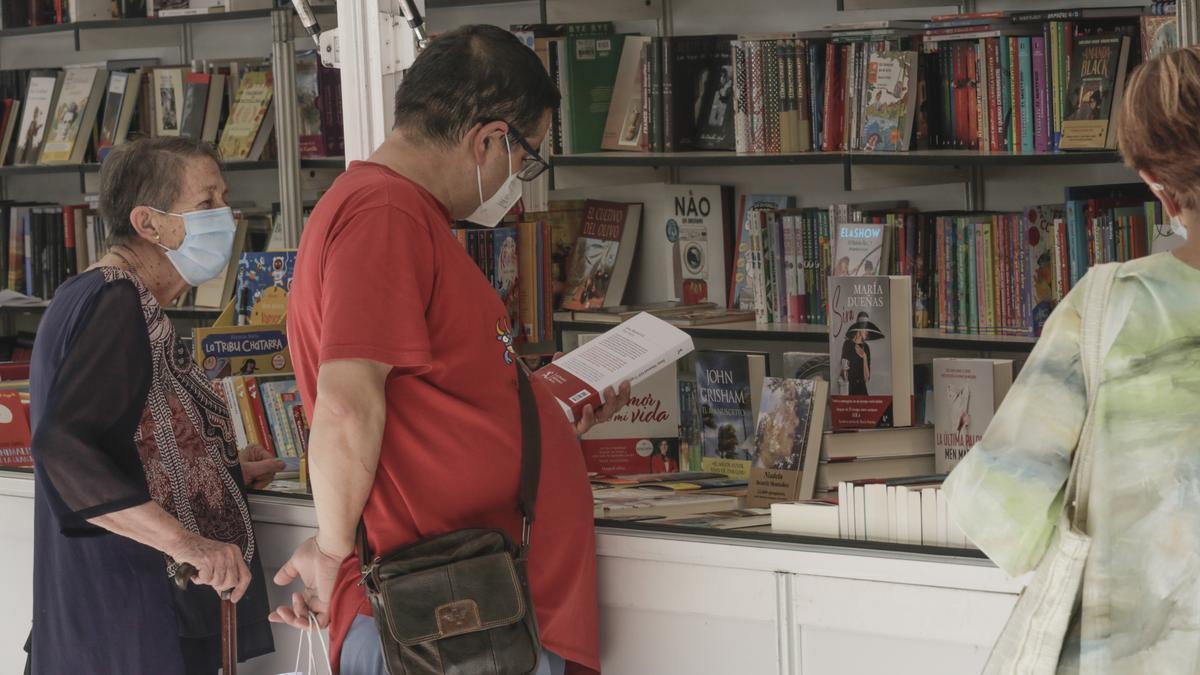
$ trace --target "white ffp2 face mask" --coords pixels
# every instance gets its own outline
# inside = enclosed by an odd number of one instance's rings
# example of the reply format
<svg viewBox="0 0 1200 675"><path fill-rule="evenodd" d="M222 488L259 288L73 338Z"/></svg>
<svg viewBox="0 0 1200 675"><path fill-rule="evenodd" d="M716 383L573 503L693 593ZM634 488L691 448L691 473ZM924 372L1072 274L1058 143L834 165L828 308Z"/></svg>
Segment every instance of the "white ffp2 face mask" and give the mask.
<svg viewBox="0 0 1200 675"><path fill-rule="evenodd" d="M480 202L480 206L465 219L468 221L489 228L496 227L517 202L520 198L522 193L518 175L512 171L511 160L511 146L506 134L505 139L508 155L509 174L506 180L492 197L485 200L483 195L482 186L481 167L477 165L477 180Z"/></svg>
<svg viewBox="0 0 1200 675"><path fill-rule="evenodd" d="M1188 232L1186 227L1182 222L1178 215L1170 217L1169 226L1173 234L1186 241L1188 237Z"/></svg>

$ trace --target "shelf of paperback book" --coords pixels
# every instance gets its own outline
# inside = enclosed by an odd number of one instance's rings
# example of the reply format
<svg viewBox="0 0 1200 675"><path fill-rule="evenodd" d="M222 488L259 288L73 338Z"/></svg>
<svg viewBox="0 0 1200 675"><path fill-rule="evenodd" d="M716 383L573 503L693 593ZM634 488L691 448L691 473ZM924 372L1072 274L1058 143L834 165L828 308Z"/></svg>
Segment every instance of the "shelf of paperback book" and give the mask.
<svg viewBox="0 0 1200 675"><path fill-rule="evenodd" d="M997 166L1060 166L1117 163L1122 160L1116 151L1095 151L1036 153L983 152L972 150L919 150L906 152L817 152L774 154L741 154L725 151L685 152L663 153L606 152L555 156L551 161L556 166L589 167L618 166L622 167L735 166L828 165L839 164L849 167L854 165Z"/></svg>
<svg viewBox="0 0 1200 675"><path fill-rule="evenodd" d="M168 316L179 319L201 321L208 321L215 320L221 313L220 309L189 307L167 307L163 309ZM8 304L0 305L0 314L40 314L45 312L50 303L34 299L31 303Z"/></svg>
<svg viewBox="0 0 1200 675"><path fill-rule="evenodd" d="M152 27L230 21L237 21L261 19L269 17L274 9L258 9L230 12L213 12L202 14L191 14L178 16L131 18L86 21L0 29L0 38L4 38L55 33L146 27ZM336 14L336 5L317 5L312 8L315 14Z"/></svg>
<svg viewBox="0 0 1200 675"><path fill-rule="evenodd" d="M800 324L776 324L760 325L751 321L695 327L679 327L694 338L729 340L754 340L778 342L828 342L828 328L822 325ZM995 350L1018 351L1029 351L1036 342L1036 338L1027 336L989 336L973 334L957 334L945 333L935 329L913 329L913 347L989 351ZM577 321L555 318L558 345L562 343L562 332L592 332L601 333L613 328L612 324Z"/></svg>

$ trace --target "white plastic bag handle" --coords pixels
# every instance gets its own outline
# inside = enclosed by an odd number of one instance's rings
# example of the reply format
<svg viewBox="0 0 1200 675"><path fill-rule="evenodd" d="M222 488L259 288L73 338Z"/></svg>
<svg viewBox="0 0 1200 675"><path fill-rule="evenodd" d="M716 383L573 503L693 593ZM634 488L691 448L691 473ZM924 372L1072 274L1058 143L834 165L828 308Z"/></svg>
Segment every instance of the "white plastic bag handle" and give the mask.
<svg viewBox="0 0 1200 675"><path fill-rule="evenodd" d="M323 633L317 624L315 616L310 613L308 617L309 628L301 632L301 639L299 640L294 671L280 675L305 675L306 671L308 675L317 675L317 668L319 663L316 659L313 646L314 641L320 645L327 672L332 675L332 671L328 646ZM307 671L300 670L301 659L306 641L308 648L308 660ZM317 636L314 638L314 631Z"/></svg>

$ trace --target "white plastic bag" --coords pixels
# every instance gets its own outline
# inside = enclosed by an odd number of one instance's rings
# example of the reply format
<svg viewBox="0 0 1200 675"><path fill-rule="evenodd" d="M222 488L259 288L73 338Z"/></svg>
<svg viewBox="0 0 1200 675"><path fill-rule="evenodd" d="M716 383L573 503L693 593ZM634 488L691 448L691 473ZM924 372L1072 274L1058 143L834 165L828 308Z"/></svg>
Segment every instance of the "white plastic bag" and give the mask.
<svg viewBox="0 0 1200 675"><path fill-rule="evenodd" d="M325 640L324 634L318 626L315 618L311 613L308 618L309 628L301 632L301 638L298 643L296 662L294 670L280 675L316 675L327 672L332 675L328 646ZM317 669L320 662L316 659L314 649L314 642L319 643L324 659L325 669L320 671ZM302 671L300 667L302 654L306 643L308 656L307 663L307 669Z"/></svg>

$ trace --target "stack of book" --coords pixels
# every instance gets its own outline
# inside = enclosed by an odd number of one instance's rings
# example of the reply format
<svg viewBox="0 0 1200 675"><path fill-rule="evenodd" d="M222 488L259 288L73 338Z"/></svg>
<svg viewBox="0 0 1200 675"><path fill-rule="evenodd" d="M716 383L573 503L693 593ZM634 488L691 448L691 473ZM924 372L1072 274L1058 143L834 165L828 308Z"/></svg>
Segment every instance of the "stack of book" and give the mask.
<svg viewBox="0 0 1200 675"><path fill-rule="evenodd" d="M553 340L553 302L551 252L551 228L539 220L491 229L457 228L452 231L499 295L509 312L509 326L517 342L544 343Z"/></svg>
<svg viewBox="0 0 1200 675"><path fill-rule="evenodd" d="M294 378L270 378L238 375L213 380L213 387L224 399L228 406L238 448L242 449L249 445L261 445L280 458L298 458L304 456L307 447L308 427L304 410Z"/></svg>

